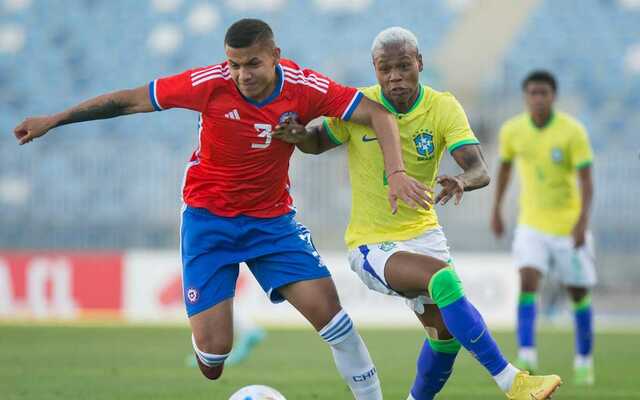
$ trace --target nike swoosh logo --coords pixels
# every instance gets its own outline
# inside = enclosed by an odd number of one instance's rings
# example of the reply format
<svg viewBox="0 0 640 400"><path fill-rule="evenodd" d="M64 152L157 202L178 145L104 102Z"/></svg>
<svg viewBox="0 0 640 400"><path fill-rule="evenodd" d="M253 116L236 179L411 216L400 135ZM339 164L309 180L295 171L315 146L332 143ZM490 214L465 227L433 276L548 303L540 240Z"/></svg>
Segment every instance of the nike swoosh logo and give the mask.
<svg viewBox="0 0 640 400"><path fill-rule="evenodd" d="M484 328L480 335L476 338L474 339L470 339L470 342L473 344L477 343L480 338L485 334L486 330L486 328Z"/></svg>
<svg viewBox="0 0 640 400"><path fill-rule="evenodd" d="M364 142L375 141L377 140L377 137L368 137L367 135L363 135L362 137L362 141Z"/></svg>

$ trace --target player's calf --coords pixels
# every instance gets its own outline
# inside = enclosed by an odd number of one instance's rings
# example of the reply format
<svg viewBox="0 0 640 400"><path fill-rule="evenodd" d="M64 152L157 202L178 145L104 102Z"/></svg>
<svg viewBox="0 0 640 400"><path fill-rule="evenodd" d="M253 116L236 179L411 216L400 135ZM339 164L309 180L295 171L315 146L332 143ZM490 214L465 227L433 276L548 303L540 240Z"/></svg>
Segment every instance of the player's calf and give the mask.
<svg viewBox="0 0 640 400"><path fill-rule="evenodd" d="M223 354L216 354L205 352L199 349L193 336L192 337L192 343L199 369L205 377L211 380L217 380L222 374L225 360L229 357L230 350Z"/></svg>
<svg viewBox="0 0 640 400"><path fill-rule="evenodd" d="M356 400L382 400L382 394L378 375L364 342L354 327L350 318L345 311L341 309L319 333L323 340L331 346L336 366L350 388Z"/></svg>
<svg viewBox="0 0 640 400"><path fill-rule="evenodd" d="M425 340L419 357L417 363L417 370L415 379L410 393L409 400L432 400L440 392L451 375L455 359L461 346L459 342L455 339L439 340L430 338Z"/></svg>

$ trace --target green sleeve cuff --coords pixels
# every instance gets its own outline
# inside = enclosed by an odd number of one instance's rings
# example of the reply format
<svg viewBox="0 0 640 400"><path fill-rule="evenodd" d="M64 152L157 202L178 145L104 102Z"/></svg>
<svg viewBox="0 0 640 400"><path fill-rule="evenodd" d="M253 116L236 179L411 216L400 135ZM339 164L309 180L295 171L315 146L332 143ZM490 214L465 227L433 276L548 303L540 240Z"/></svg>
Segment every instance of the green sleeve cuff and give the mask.
<svg viewBox="0 0 640 400"><path fill-rule="evenodd" d="M342 143L335 135L331 128L330 127L327 121L327 119L323 119L323 126L328 136L333 143L337 145L341 145Z"/></svg>
<svg viewBox="0 0 640 400"><path fill-rule="evenodd" d="M581 162L576 165L575 168L578 170L591 166L593 162L592 160L588 160Z"/></svg>
<svg viewBox="0 0 640 400"><path fill-rule="evenodd" d="M457 142L450 146L449 147L449 152L452 153L459 148L464 146L466 145L477 144L481 143L476 139L466 139Z"/></svg>

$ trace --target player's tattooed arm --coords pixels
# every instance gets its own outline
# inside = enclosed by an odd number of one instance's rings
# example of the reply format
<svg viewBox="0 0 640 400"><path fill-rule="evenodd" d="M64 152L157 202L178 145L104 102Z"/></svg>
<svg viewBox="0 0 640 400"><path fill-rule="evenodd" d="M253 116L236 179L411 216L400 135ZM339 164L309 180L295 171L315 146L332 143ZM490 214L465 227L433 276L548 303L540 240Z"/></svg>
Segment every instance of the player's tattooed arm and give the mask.
<svg viewBox="0 0 640 400"><path fill-rule="evenodd" d="M149 97L147 85L134 89L124 90L102 95L83 102L60 113L47 116L27 118L14 129L14 134L21 145L29 142L38 137L42 136L55 127L73 123L110 118L129 114L154 111Z"/></svg>
<svg viewBox="0 0 640 400"><path fill-rule="evenodd" d="M309 154L320 154L338 146L338 145L331 141L323 125L324 124L311 124L306 127L293 120L288 120L287 122L276 127L272 136L277 139L290 143L295 144L298 149L303 152Z"/></svg>
<svg viewBox="0 0 640 400"><path fill-rule="evenodd" d="M463 146L454 151L452 155L454 159L464 172L456 176L443 175L438 177L437 181L443 188L434 201L437 203L446 204L455 195L455 205L459 204L465 191L472 191L487 186L490 181L487 165L482 153L480 144Z"/></svg>

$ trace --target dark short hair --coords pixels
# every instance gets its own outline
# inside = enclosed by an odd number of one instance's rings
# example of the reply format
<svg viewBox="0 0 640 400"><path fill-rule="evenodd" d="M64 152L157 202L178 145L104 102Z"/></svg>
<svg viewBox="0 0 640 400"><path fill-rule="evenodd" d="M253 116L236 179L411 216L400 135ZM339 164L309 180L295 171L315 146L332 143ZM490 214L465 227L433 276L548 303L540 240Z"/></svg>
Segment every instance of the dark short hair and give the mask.
<svg viewBox="0 0 640 400"><path fill-rule="evenodd" d="M225 35L224 44L234 48L244 48L249 47L258 42L269 41L273 42L274 38L273 31L267 23L258 19L247 18L236 21L229 27Z"/></svg>
<svg viewBox="0 0 640 400"><path fill-rule="evenodd" d="M544 70L536 70L529 73L523 81L522 84L522 90L525 91L529 83L536 82L545 83L550 85L554 93L557 91L557 83L555 78L551 72Z"/></svg>

